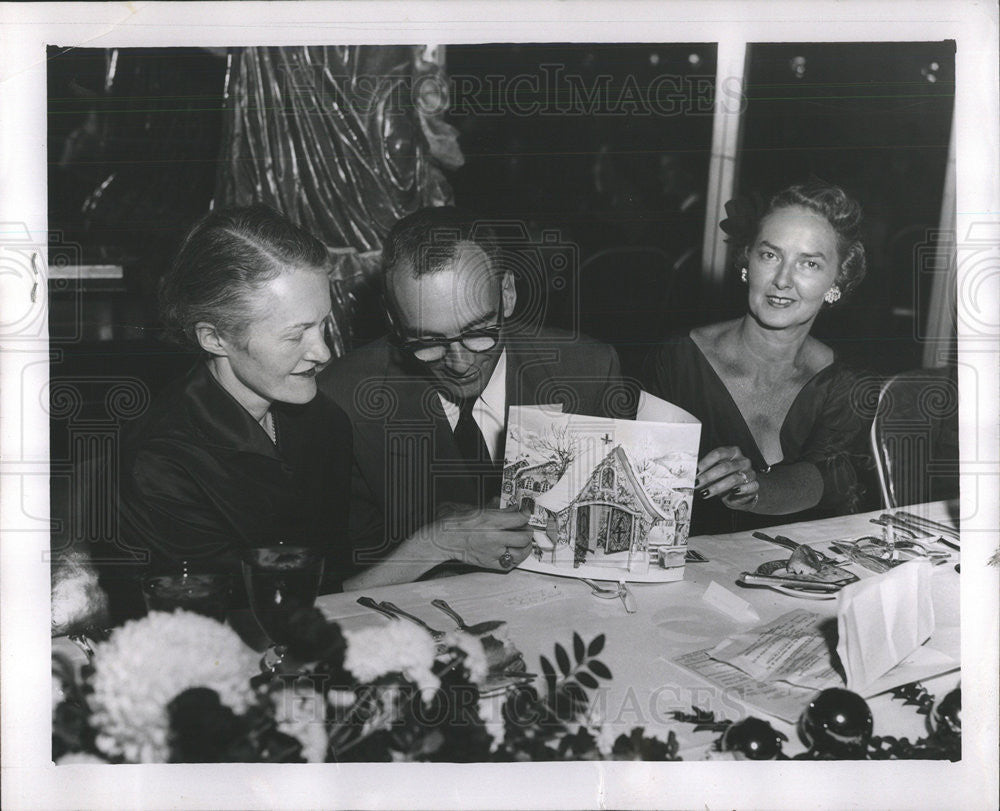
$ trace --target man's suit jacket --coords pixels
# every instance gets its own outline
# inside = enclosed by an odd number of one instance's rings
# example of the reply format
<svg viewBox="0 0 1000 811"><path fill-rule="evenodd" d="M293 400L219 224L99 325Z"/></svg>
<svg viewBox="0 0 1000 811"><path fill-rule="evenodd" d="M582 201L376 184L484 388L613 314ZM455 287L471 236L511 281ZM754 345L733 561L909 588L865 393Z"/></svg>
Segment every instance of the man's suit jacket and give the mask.
<svg viewBox="0 0 1000 811"><path fill-rule="evenodd" d="M354 431L350 532L356 563L362 566L374 563L417 529L434 519L442 505L449 502L481 505L481 477L461 457L432 379L416 362L382 338L335 361L318 377L319 388L348 414ZM618 357L613 348L599 342L554 330L544 330L538 336L508 338L505 343L507 353L506 398L508 406L561 403L564 411L595 416L635 417L635 390L622 382Z"/></svg>

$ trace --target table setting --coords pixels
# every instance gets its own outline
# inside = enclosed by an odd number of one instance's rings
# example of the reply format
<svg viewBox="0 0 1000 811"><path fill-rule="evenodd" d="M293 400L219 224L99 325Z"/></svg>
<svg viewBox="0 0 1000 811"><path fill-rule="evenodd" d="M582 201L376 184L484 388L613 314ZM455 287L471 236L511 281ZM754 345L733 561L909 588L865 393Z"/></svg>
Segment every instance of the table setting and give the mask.
<svg viewBox="0 0 1000 811"><path fill-rule="evenodd" d="M188 573L171 584L148 584L149 615L106 632L80 607L62 611L53 639L53 759L61 763L253 761L290 762L419 760L457 762L624 759L639 760L960 758L961 746L959 583L960 536L944 501L895 511L859 514L728 535L689 537L683 577L666 583L587 578L515 569L505 574L479 572L348 593L318 595L322 566L288 545L252 557L243 566L258 637L241 632L250 612L229 611L219 623L218 594L208 595L205 580ZM169 586L188 596L170 611Z"/></svg>

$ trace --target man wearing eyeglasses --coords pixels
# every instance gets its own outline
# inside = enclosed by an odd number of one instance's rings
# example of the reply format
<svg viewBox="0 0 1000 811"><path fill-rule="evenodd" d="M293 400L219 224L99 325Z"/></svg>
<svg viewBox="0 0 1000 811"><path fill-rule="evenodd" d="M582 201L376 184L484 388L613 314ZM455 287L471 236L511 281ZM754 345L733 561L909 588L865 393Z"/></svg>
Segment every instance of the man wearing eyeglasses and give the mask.
<svg viewBox="0 0 1000 811"><path fill-rule="evenodd" d="M383 245L382 283L389 335L332 363L319 377L319 388L338 403L352 419L355 458L351 505L351 540L357 564L368 567L344 584L351 589L416 579L440 564L457 562L502 571L513 568L530 553L530 533L525 515L496 509L504 457L507 408L511 405L562 403L564 410L604 417L623 390L616 352L604 344L557 331L529 329L513 320L517 299L513 273L505 266L491 231L455 208L425 208L396 223Z"/></svg>

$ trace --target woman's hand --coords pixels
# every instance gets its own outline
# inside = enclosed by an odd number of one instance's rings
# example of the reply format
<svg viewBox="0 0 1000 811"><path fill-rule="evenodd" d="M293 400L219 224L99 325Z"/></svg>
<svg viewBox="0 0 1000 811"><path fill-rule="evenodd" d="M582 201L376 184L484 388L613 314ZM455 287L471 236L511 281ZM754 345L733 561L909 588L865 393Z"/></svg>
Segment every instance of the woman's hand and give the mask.
<svg viewBox="0 0 1000 811"><path fill-rule="evenodd" d="M731 509L749 511L756 505L759 498L759 482L750 460L746 458L738 447L730 446L715 449L704 456L698 463L698 473L695 483L696 491L699 497L703 499L720 496L723 503Z"/></svg>

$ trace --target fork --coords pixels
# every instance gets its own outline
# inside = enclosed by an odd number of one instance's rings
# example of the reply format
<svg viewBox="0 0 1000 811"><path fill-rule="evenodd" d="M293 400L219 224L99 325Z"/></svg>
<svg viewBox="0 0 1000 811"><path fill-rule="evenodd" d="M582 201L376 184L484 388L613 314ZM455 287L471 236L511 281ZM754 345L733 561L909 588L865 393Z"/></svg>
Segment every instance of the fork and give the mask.
<svg viewBox="0 0 1000 811"><path fill-rule="evenodd" d="M467 625L462 617L443 599L438 598L432 600L431 604L446 614L456 622L460 631L477 636L493 631L505 625L506 621L501 620L485 621L471 625Z"/></svg>
<svg viewBox="0 0 1000 811"><path fill-rule="evenodd" d="M405 611L389 601L383 601L378 605L386 611L411 621L424 628L436 642L442 639L447 635L443 631L435 629L427 624L425 621L418 617Z"/></svg>

